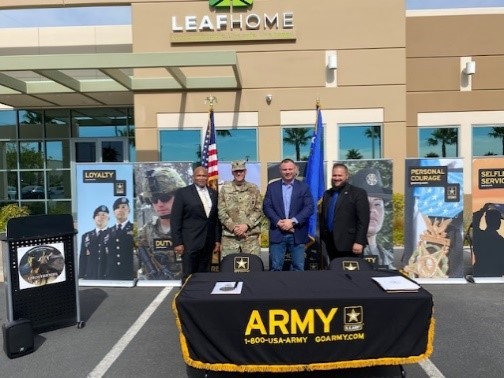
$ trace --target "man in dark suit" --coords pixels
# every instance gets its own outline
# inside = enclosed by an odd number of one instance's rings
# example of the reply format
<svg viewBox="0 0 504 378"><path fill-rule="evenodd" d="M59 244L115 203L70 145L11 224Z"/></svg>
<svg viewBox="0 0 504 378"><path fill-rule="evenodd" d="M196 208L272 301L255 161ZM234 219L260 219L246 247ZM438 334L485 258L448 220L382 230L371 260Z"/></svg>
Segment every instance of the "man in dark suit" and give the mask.
<svg viewBox="0 0 504 378"><path fill-rule="evenodd" d="M182 256L182 282L183 284L189 275L196 272L205 272L209 271L212 254L220 251L221 231L221 225L218 219L217 205L218 197L217 192L207 186L208 178L208 170L203 167L197 167L193 173L193 184L177 190L172 208L171 216L172 236L175 253Z"/></svg>
<svg viewBox="0 0 504 378"><path fill-rule="evenodd" d="M280 171L281 179L273 182L268 185L263 204L263 210L270 223L269 230L270 270L279 272L283 269L285 253L290 251L292 264L292 270L304 271L304 254L305 244L308 240L308 221L314 210L314 200L308 185L296 179L298 172L296 164L290 159L284 159L280 165Z"/></svg>
<svg viewBox="0 0 504 378"><path fill-rule="evenodd" d="M113 205L113 209L116 220L116 224L109 228L109 239L106 245L107 257L107 274L106 278L112 280L133 280L133 251L134 247L133 230L133 225L128 219L130 213L129 200L125 197L121 197L116 199Z"/></svg>
<svg viewBox="0 0 504 378"><path fill-rule="evenodd" d="M328 254L330 260L339 257L351 257L362 256L364 248L367 243L367 236L370 214L369 204L367 194L365 190L348 183L349 178L348 169L344 164L334 163L332 170L332 188L325 191L322 200L321 210L319 216L320 236Z"/></svg>

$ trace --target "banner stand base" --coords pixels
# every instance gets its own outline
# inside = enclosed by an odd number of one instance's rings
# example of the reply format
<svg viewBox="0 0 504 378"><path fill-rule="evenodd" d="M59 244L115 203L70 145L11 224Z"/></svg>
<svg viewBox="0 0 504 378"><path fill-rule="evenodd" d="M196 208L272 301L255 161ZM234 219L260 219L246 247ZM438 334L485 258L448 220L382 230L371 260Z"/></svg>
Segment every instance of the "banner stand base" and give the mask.
<svg viewBox="0 0 504 378"><path fill-rule="evenodd" d="M91 280L79 279L79 287L134 287L135 285L135 280Z"/></svg>
<svg viewBox="0 0 504 378"><path fill-rule="evenodd" d="M504 283L504 277L479 277L473 276L473 279L475 283Z"/></svg>

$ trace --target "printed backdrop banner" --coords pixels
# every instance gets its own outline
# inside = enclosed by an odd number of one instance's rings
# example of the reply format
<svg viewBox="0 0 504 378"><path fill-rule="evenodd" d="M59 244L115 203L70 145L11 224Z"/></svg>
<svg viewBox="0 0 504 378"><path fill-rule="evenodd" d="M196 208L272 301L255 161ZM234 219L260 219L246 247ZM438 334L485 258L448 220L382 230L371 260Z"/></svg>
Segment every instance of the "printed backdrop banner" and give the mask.
<svg viewBox="0 0 504 378"><path fill-rule="evenodd" d="M477 277L501 277L504 273L504 226L502 220L504 216L504 159L501 157L497 158L479 158L473 160L472 183L472 203L473 219L472 223L473 233L473 274Z"/></svg>
<svg viewBox="0 0 504 378"><path fill-rule="evenodd" d="M463 254L463 160L459 158L426 158L422 159L406 159L405 186L405 238L404 253L402 259L403 269L412 278L452 278L463 277L464 273Z"/></svg>
<svg viewBox="0 0 504 378"><path fill-rule="evenodd" d="M381 268L394 269L393 232L392 220L393 216L392 189L393 185L392 176L392 160L372 159L374 160L354 160L340 161L348 167L350 176L349 183L367 190L370 212L370 221L368 229L368 244L364 251L364 257L374 265Z"/></svg>
<svg viewBox="0 0 504 378"><path fill-rule="evenodd" d="M94 163L92 164L77 164L76 170L77 196L77 211L79 250L79 278L85 280L133 280L134 274L133 254L134 250L133 207L134 192L133 187L133 165L126 163Z"/></svg>
<svg viewBox="0 0 504 378"><path fill-rule="evenodd" d="M171 211L176 190L192 183L192 175L193 171L191 162L153 162L149 163L138 163L135 168L135 178L137 197L136 209L138 230L137 251L139 267L138 280L180 280L182 275L182 261L180 256L175 255L171 232Z"/></svg>

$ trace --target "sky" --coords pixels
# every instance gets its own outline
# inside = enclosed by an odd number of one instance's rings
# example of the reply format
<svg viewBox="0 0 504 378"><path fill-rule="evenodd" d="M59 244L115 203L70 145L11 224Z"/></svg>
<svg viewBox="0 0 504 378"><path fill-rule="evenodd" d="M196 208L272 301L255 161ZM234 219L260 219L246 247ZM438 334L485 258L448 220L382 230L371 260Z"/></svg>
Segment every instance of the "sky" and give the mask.
<svg viewBox="0 0 504 378"><path fill-rule="evenodd" d="M86 7L74 8L70 7L35 9L11 10L0 10L0 28L65 26L106 25L127 25L131 24L131 11L129 6L109 6L107 7L100 7L99 12L96 7ZM466 8L477 7L504 7L504 0L406 0L406 9L410 10L421 9Z"/></svg>

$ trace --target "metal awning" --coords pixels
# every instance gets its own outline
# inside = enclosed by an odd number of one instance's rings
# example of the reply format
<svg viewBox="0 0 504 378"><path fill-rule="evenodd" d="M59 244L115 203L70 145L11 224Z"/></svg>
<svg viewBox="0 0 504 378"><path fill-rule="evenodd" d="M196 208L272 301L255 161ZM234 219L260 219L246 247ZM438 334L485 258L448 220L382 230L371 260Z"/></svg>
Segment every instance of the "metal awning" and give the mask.
<svg viewBox="0 0 504 378"><path fill-rule="evenodd" d="M133 94L145 92L165 92L198 91L222 89L241 89L241 82L236 52L226 51L211 52L135 53L67 54L8 56L0 56L0 103L17 108L30 107L112 106L133 104Z"/></svg>

